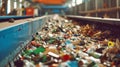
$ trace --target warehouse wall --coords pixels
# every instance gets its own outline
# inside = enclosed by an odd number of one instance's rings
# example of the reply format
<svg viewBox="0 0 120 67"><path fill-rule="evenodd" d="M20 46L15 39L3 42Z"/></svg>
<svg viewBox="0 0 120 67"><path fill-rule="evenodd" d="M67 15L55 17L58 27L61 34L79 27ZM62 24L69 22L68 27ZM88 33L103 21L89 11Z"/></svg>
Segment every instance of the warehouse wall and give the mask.
<svg viewBox="0 0 120 67"><path fill-rule="evenodd" d="M120 17L119 13L120 7L120 0L87 0L89 1L84 1L83 3L79 5L79 10L74 11L72 14L74 15L74 12L78 13L76 15L86 16L99 17L103 17L116 18L120 18L119 15ZM76 7L72 7L71 10L75 8Z"/></svg>
<svg viewBox="0 0 120 67"><path fill-rule="evenodd" d="M90 10L95 10L95 0L91 0L89 1L88 1L87 5L87 9Z"/></svg>
<svg viewBox="0 0 120 67"><path fill-rule="evenodd" d="M8 4L7 10L8 12L8 7L10 6L10 12L14 11L12 10L15 9L20 12L20 11L21 11L20 3L21 5L22 3L18 0L8 0L10 1L10 5L8 3L7 6ZM14 1L15 3L16 1L16 9L15 6ZM19 12L19 15L17 16L21 16L21 15ZM8 14L9 14L10 13L8 13Z"/></svg>

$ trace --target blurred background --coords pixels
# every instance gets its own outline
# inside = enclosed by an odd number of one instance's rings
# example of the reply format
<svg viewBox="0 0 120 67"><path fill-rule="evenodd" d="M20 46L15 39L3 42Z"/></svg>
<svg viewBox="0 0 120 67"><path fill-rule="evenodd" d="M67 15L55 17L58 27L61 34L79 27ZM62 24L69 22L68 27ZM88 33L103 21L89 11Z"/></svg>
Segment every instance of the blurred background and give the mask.
<svg viewBox="0 0 120 67"><path fill-rule="evenodd" d="M71 15L77 15L84 16L99 17L104 17L115 18L119 18L119 13L120 7L119 9L120 4L120 0L48 0L50 1L46 0L0 0L0 14L1 16L10 15L18 15L16 16L30 15L39 16L47 14L54 14L58 13L56 14Z"/></svg>

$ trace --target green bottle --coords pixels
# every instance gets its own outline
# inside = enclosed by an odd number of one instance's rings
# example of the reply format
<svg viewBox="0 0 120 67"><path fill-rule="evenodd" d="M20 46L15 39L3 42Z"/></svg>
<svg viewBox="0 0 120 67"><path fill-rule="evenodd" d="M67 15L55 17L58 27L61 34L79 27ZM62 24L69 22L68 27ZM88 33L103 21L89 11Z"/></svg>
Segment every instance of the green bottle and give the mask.
<svg viewBox="0 0 120 67"><path fill-rule="evenodd" d="M23 51L21 55L25 57L27 59L31 59L31 56L29 55L31 55L33 51L31 50L25 50L24 53Z"/></svg>
<svg viewBox="0 0 120 67"><path fill-rule="evenodd" d="M24 55L31 55L33 51L34 50L26 50L21 54Z"/></svg>
<svg viewBox="0 0 120 67"><path fill-rule="evenodd" d="M44 52L45 50L46 49L42 46L39 47L33 51L33 54L37 55L41 52Z"/></svg>
<svg viewBox="0 0 120 67"><path fill-rule="evenodd" d="M92 61L88 66L89 67L97 67L95 62Z"/></svg>
<svg viewBox="0 0 120 67"><path fill-rule="evenodd" d="M56 32L56 29L55 29L51 32L54 33Z"/></svg>
<svg viewBox="0 0 120 67"><path fill-rule="evenodd" d="M89 55L94 57L95 58L99 59L100 57L101 56L95 53L89 53Z"/></svg>
<svg viewBox="0 0 120 67"><path fill-rule="evenodd" d="M53 44L51 43L55 42L55 38L50 38L48 42L49 44Z"/></svg>
<svg viewBox="0 0 120 67"><path fill-rule="evenodd" d="M42 62L46 62L47 60L47 56L45 54L42 58Z"/></svg>

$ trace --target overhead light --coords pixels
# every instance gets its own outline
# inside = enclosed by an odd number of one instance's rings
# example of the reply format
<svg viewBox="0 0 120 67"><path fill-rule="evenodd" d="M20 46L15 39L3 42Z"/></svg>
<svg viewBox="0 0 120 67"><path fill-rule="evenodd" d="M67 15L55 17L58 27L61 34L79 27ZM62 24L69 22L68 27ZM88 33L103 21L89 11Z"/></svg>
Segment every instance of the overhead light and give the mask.
<svg viewBox="0 0 120 67"><path fill-rule="evenodd" d="M22 4L19 4L19 7L22 8Z"/></svg>
<svg viewBox="0 0 120 67"><path fill-rule="evenodd" d="M22 2L22 0L18 1L21 2Z"/></svg>
<svg viewBox="0 0 120 67"><path fill-rule="evenodd" d="M8 0L7 8L8 10L7 9L7 14L9 14L11 9L10 7L11 3L10 2L12 1Z"/></svg>
<svg viewBox="0 0 120 67"><path fill-rule="evenodd" d="M84 1L82 0L72 0L72 3L67 6L69 7L73 7L82 3Z"/></svg>
<svg viewBox="0 0 120 67"><path fill-rule="evenodd" d="M84 1L80 0L76 0L76 4L78 5L82 3Z"/></svg>
<svg viewBox="0 0 120 67"><path fill-rule="evenodd" d="M14 2L14 9L18 8L17 7L17 2Z"/></svg>
<svg viewBox="0 0 120 67"><path fill-rule="evenodd" d="M73 5L69 4L68 7L71 8L72 6Z"/></svg>
<svg viewBox="0 0 120 67"><path fill-rule="evenodd" d="M72 3L76 3L78 5L82 3L84 1L82 0L72 0Z"/></svg>
<svg viewBox="0 0 120 67"><path fill-rule="evenodd" d="M77 5L74 3L72 3L73 8L75 6Z"/></svg>
<svg viewBox="0 0 120 67"><path fill-rule="evenodd" d="M72 0L72 3L75 3L76 1L77 0Z"/></svg>

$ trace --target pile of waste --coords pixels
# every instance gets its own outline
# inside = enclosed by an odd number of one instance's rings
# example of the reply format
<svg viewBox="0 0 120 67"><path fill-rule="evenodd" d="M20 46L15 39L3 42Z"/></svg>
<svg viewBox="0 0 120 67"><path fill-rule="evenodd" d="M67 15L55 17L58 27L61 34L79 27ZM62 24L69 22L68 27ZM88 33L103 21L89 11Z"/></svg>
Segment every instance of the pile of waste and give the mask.
<svg viewBox="0 0 120 67"><path fill-rule="evenodd" d="M55 15L56 16L52 17L48 20L47 21L45 25L42 29L42 30L33 35L33 39L29 45L19 54L19 59L18 59L14 61L14 65L17 67L120 67L120 44L119 39L110 37L111 31L108 30L104 31L96 30L94 27L94 26L88 24L84 25L81 25L79 21L79 23L69 20L63 18Z"/></svg>

